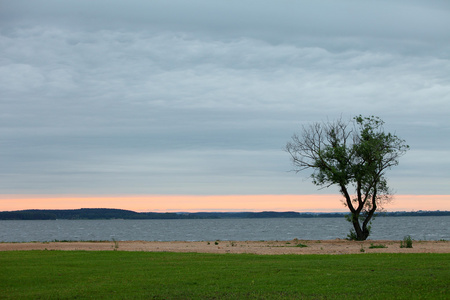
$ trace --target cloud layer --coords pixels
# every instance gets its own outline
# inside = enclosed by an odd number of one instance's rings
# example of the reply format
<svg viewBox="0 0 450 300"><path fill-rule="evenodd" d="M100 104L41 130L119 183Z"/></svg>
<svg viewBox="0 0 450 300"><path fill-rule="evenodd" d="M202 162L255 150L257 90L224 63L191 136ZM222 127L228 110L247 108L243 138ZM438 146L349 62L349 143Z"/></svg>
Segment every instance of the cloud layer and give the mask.
<svg viewBox="0 0 450 300"><path fill-rule="evenodd" d="M287 1L265 4L255 1L170 1L150 2L90 1L43 1L2 3L0 39L1 170L0 192L6 194L116 194L298 194L321 193L304 177L290 173L289 157L281 150L292 134L304 123L362 114L379 116L386 121L386 129L395 132L409 143L412 149L391 174L393 187L401 194L448 194L449 171L450 55L450 6L447 1L401 1L371 2L341 1L297 2Z"/></svg>

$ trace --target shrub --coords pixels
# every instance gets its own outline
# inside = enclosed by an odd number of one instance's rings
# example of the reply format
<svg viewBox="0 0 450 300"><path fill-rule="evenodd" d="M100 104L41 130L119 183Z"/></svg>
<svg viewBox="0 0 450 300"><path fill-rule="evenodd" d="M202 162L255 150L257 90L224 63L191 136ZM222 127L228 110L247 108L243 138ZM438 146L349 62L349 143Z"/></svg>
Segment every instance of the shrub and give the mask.
<svg viewBox="0 0 450 300"><path fill-rule="evenodd" d="M355 231L353 230L355 229L351 229L349 234L347 234L347 238L345 239L353 241L357 240L357 235Z"/></svg>
<svg viewBox="0 0 450 300"><path fill-rule="evenodd" d="M412 240L410 235L408 235L404 237L403 241L401 241L400 248L413 248L412 245Z"/></svg>
<svg viewBox="0 0 450 300"><path fill-rule="evenodd" d="M119 249L119 245L118 241L116 241L113 237L112 240L114 244L114 251L117 251L118 247Z"/></svg>

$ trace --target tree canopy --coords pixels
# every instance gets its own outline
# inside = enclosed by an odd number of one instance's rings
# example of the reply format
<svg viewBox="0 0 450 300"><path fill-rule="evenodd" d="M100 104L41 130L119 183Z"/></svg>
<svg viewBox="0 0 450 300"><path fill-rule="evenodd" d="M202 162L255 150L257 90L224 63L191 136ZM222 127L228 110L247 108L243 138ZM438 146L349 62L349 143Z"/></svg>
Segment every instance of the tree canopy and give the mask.
<svg viewBox="0 0 450 300"><path fill-rule="evenodd" d="M385 132L383 126L384 122L376 116L364 117L360 115L346 122L341 119L330 122L316 123L303 127L300 135L294 134L286 146L286 151L290 154L295 171L299 172L308 169L313 169L311 177L314 184L325 188L336 184L344 198L344 205L348 207L351 213L349 220L354 228L348 236L353 239L364 240L370 235L370 222L376 210L381 208L383 204L390 200L390 192L385 175L386 171L399 164L399 159L409 148L402 139L393 134Z"/></svg>

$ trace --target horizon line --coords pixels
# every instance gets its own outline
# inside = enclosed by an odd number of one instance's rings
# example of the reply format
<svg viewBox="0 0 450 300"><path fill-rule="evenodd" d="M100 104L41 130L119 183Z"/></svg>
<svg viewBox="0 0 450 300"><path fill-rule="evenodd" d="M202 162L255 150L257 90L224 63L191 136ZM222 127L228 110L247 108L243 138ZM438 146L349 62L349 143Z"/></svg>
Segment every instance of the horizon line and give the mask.
<svg viewBox="0 0 450 300"><path fill-rule="evenodd" d="M343 213L341 214L349 213L349 211L295 211L291 210L283 211L265 210L259 211L190 211L192 212L186 211L137 211L130 209L125 209L110 207L91 207L89 208L85 207L80 208L75 208L53 209L25 209L6 211L0 211L1 212L9 212L32 211L48 211L79 210L114 210L129 211L137 213L156 213L161 214L168 213L181 214L210 213L231 213L229 214L238 213L264 213L268 212L279 213L293 213L306 214L310 213L315 214L330 214ZM413 210L409 211L401 210L389 211L385 210L381 211L377 211L378 214L385 213L405 212L409 213L418 212L450 212L450 210L442 210L438 209L436 210L426 210L420 209L418 210Z"/></svg>
<svg viewBox="0 0 450 300"><path fill-rule="evenodd" d="M250 195L70 195L0 194L0 211L8 211L32 209L70 209L112 207L143 212L147 211L166 212L176 212L247 211L291 211L304 212L308 211L321 212L345 212L349 210L342 203L343 197L339 194L292 194L278 195L272 194ZM450 195L425 195L404 194L393 196L393 201L383 207L385 211L450 210Z"/></svg>

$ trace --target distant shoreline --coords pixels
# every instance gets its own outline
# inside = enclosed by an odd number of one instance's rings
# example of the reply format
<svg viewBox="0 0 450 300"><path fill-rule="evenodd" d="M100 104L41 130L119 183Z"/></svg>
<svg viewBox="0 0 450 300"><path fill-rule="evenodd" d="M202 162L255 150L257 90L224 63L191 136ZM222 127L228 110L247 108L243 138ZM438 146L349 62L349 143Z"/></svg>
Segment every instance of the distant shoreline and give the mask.
<svg viewBox="0 0 450 300"><path fill-rule="evenodd" d="M59 219L74 220L93 220L116 219L129 219L133 220L154 219L228 219L275 218L330 218L343 217L349 213L345 212L332 212L328 213L306 212L276 212L272 211L254 212L197 212L193 213L183 212L164 213L152 212L137 212L128 210L101 208L82 208L84 209L62 210L30 210L8 211L0 212L0 220L55 220ZM413 211L411 212L401 211L395 212L384 212L378 213L378 217L389 216L387 217L424 216L450 216L450 211Z"/></svg>

